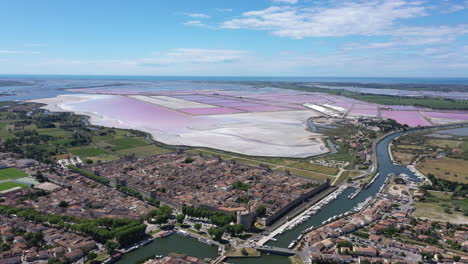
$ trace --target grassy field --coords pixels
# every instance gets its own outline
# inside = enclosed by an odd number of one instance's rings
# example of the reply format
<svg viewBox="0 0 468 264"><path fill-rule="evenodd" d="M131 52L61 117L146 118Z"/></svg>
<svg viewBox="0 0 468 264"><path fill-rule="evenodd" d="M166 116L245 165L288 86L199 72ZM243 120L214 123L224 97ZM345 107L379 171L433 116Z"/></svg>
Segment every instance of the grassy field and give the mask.
<svg viewBox="0 0 468 264"><path fill-rule="evenodd" d="M462 100L452 100L440 98L416 98L404 97L381 95L352 95L352 97L356 99L373 103L388 105L406 105L427 107L435 109L454 109L463 110L468 109L468 101Z"/></svg>
<svg viewBox="0 0 468 264"><path fill-rule="evenodd" d="M420 164L418 168L422 173L427 175L429 173L433 174L438 178L445 179L451 181L457 182L468 183L468 160L455 159L444 157L437 159L429 159Z"/></svg>
<svg viewBox="0 0 468 264"><path fill-rule="evenodd" d="M92 162L103 161L101 162L110 161L118 160L122 157L116 155L110 154L108 154L103 156L87 157L87 159L94 161Z"/></svg>
<svg viewBox="0 0 468 264"><path fill-rule="evenodd" d="M44 135L48 135L56 137L70 137L72 133L64 130L65 129L59 128L49 128L45 129L39 129L36 131L40 134Z"/></svg>
<svg viewBox="0 0 468 264"><path fill-rule="evenodd" d="M462 143L462 141L455 140L441 139L430 139L429 142L430 145L433 145L442 148L444 148L448 146L450 148L459 148Z"/></svg>
<svg viewBox="0 0 468 264"><path fill-rule="evenodd" d="M28 187L28 185L12 182L2 182L4 183L0 183L0 191L3 191L11 189L15 187L19 187L24 188Z"/></svg>
<svg viewBox="0 0 468 264"><path fill-rule="evenodd" d="M144 138L138 137L126 137L122 138L114 139L107 142L111 144L115 147L112 149L116 151L125 149L139 147L144 146L149 144Z"/></svg>
<svg viewBox="0 0 468 264"><path fill-rule="evenodd" d="M171 152L171 150L153 145L148 145L144 146L125 149L117 151L117 153L124 155L129 155L134 154L139 157L142 156L146 156Z"/></svg>
<svg viewBox="0 0 468 264"><path fill-rule="evenodd" d="M453 200L449 193L438 192L434 191L429 191L432 197L424 202L415 202L416 209L413 213L414 217L429 219L437 221L449 222L459 224L463 224L468 222L468 216L464 216L463 210L468 210L468 199ZM459 207L460 211L455 210L454 207ZM447 213L447 208L450 213Z"/></svg>
<svg viewBox="0 0 468 264"><path fill-rule="evenodd" d="M14 168L7 168L3 169L0 169L0 181L20 178L28 176L28 174L18 169Z"/></svg>
<svg viewBox="0 0 468 264"><path fill-rule="evenodd" d="M72 148L67 150L74 155L82 157L92 157L107 154L107 152L101 149L94 147L87 147L83 148Z"/></svg>
<svg viewBox="0 0 468 264"><path fill-rule="evenodd" d="M416 156L410 153L398 152L392 152L393 157L396 162L400 164L405 166L411 164L415 157Z"/></svg>

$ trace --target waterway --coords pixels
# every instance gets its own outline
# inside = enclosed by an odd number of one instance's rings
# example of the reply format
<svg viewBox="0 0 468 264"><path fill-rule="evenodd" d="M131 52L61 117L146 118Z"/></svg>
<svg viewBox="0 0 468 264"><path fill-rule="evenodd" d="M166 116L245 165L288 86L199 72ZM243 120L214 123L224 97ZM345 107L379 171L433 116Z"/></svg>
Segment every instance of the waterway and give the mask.
<svg viewBox="0 0 468 264"><path fill-rule="evenodd" d="M384 183L389 173L399 174L403 173L409 175L413 180L419 180L408 168L393 164L388 153L388 146L391 141L406 132L399 132L386 137L379 142L376 147L378 162L378 175L372 185L367 189L363 189L355 198L351 200L347 198L356 189L352 188L349 188L339 195L336 200L332 201L316 214L303 224L290 231L275 237L278 241L269 241L268 245L279 247L287 247L291 241L295 239L306 229L312 226L316 227L321 225L322 222L336 215L344 214L352 209L359 203L376 194Z"/></svg>
<svg viewBox="0 0 468 264"><path fill-rule="evenodd" d="M216 246L212 246L199 242L195 238L186 237L176 234L170 236L165 238L157 238L151 243L136 250L126 254L116 263L121 264L132 264L150 257L154 257L156 255L161 255L165 256L172 252L180 253L199 258L211 258L215 259L218 255Z"/></svg>
<svg viewBox="0 0 468 264"><path fill-rule="evenodd" d="M343 214L355 207L359 203L376 194L384 183L387 177L390 173L399 174L406 174L416 181L420 180L406 167L393 164L388 151L388 146L392 140L404 134L411 133L422 129L418 129L405 132L400 132L392 134L382 139L376 146L378 165L378 175L370 187L361 191L355 198L351 200L347 198L355 189L350 187L340 195L307 221L292 230L280 235L276 236L277 241L270 241L267 245L286 248L292 240L296 239L304 230L312 226L318 227L322 222L336 215ZM188 238L177 235L174 235L164 239L157 239L150 244L125 255L118 263L134 263L150 256L159 255L166 255L171 252L182 253L196 257L203 258L217 258L217 248L203 244L192 238ZM228 259L228 263L245 264L278 264L289 263L287 257L271 255L264 255L260 258L240 259ZM444 128L454 127L449 125Z"/></svg>

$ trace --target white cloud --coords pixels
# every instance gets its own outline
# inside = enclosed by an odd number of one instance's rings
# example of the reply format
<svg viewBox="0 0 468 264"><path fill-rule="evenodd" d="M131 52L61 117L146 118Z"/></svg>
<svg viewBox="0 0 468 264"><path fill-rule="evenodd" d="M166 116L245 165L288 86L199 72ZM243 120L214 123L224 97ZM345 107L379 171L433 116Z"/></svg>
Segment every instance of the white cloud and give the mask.
<svg viewBox="0 0 468 264"><path fill-rule="evenodd" d="M359 43L350 43L346 44L344 48L345 50L360 49L370 49L387 48L403 46L416 46L437 45L451 43L454 39L450 37L409 37L411 38L405 37L407 38L398 39L390 41L383 42Z"/></svg>
<svg viewBox="0 0 468 264"><path fill-rule="evenodd" d="M32 51L26 51L10 50L0 50L0 54L40 54L40 52Z"/></svg>
<svg viewBox="0 0 468 264"><path fill-rule="evenodd" d="M393 28L398 20L424 16L426 15L426 8L419 2L400 0L373 0L369 1L349 2L339 2L340 5L329 7L319 7L313 8L282 6L273 6L263 10L244 12L240 18L232 19L224 22L221 27L234 29L239 28L258 30L268 30L274 35L299 39L306 37L341 36L356 35L377 35L384 34Z"/></svg>
<svg viewBox="0 0 468 264"><path fill-rule="evenodd" d="M201 27L208 26L201 21L199 20L190 20L192 21L187 21L183 23L183 25L190 26L197 26Z"/></svg>
<svg viewBox="0 0 468 264"><path fill-rule="evenodd" d="M37 43L33 43L29 44L25 44L24 46L27 47L45 47L49 46L47 44Z"/></svg>
<svg viewBox="0 0 468 264"><path fill-rule="evenodd" d="M285 53L268 56L262 56L246 50L224 49L181 48L153 53L151 57L124 60L84 60L49 59L27 64L12 61L7 69L5 65L1 72L14 73L12 66L16 65L17 72L37 73L88 74L134 74L149 75L232 76L410 76L466 76L468 56L468 46L464 45L456 46L452 44L446 47L440 46L430 46L424 49L418 49L402 52L398 50L387 49L383 52L368 54L338 51L334 53L325 54L316 52L301 52Z"/></svg>
<svg viewBox="0 0 468 264"><path fill-rule="evenodd" d="M42 63L45 65L101 65L117 65L134 66L157 67L180 66L185 65L192 68L194 64L199 65L208 65L224 63L235 63L245 59L252 58L253 52L249 51L241 50L217 49L185 48L179 48L166 51L152 53L153 57L146 58L123 60L73 60L55 59Z"/></svg>
<svg viewBox="0 0 468 264"><path fill-rule="evenodd" d="M453 3L446 1L446 3L442 2L441 5L443 6L439 8L435 7L433 8L437 9L441 9L441 12L444 13L452 13L464 10L468 8L468 1L462 1L458 0L460 1L456 1L456 3Z"/></svg>
<svg viewBox="0 0 468 264"><path fill-rule="evenodd" d="M298 0L271 0L274 2L279 3L294 4L298 3Z"/></svg>
<svg viewBox="0 0 468 264"><path fill-rule="evenodd" d="M461 24L454 26L429 26L425 27L421 26L417 27L404 27L396 29L393 29L390 33L395 36L418 36L423 37L446 36L452 36L463 35L468 34L468 24Z"/></svg>
<svg viewBox="0 0 468 264"><path fill-rule="evenodd" d="M249 51L239 50L215 49L184 48L178 48L165 53L154 53L160 57L154 58L144 59L139 63L144 64L151 64L156 65L175 64L186 63L190 64L211 63L223 63L237 61L246 57L253 53Z"/></svg>
<svg viewBox="0 0 468 264"><path fill-rule="evenodd" d="M216 11L221 12L231 12L234 10L231 8L215 8Z"/></svg>
<svg viewBox="0 0 468 264"><path fill-rule="evenodd" d="M206 19L212 17L206 14L200 13L187 13L184 15L186 15L193 18L197 18L202 19L200 18Z"/></svg>

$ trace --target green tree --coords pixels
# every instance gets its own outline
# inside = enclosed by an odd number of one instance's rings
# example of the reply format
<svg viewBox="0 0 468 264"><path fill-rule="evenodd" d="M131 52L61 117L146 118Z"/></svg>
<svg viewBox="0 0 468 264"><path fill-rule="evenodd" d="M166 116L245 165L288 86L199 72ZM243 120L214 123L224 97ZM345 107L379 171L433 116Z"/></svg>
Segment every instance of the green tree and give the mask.
<svg viewBox="0 0 468 264"><path fill-rule="evenodd" d="M202 227L203 226L199 223L196 223L194 226L195 229L199 232L200 232L200 230Z"/></svg>
<svg viewBox="0 0 468 264"><path fill-rule="evenodd" d="M65 201L60 201L58 205L60 207L65 208L69 206L69 203Z"/></svg>
<svg viewBox="0 0 468 264"><path fill-rule="evenodd" d="M241 253L243 256L248 256L248 251L244 248L242 248Z"/></svg>
<svg viewBox="0 0 468 264"><path fill-rule="evenodd" d="M89 252L86 257L88 261L89 260L92 260L96 258L97 256L98 255L94 252Z"/></svg>
<svg viewBox="0 0 468 264"><path fill-rule="evenodd" d="M163 224L167 223L169 219L169 215L165 214L159 214L161 215L157 215L156 218L156 223L161 225L162 224Z"/></svg>
<svg viewBox="0 0 468 264"><path fill-rule="evenodd" d="M116 249L118 248L118 244L116 242L112 241L107 241L105 244L105 246L109 254L113 253L115 250Z"/></svg>
<svg viewBox="0 0 468 264"><path fill-rule="evenodd" d="M212 227L210 229L209 227L208 233L212 236L215 241L220 241L224 233L224 230L220 228Z"/></svg>
<svg viewBox="0 0 468 264"><path fill-rule="evenodd" d="M185 214L178 214L176 217L177 222L180 224L181 224L183 223L185 218Z"/></svg>
<svg viewBox="0 0 468 264"><path fill-rule="evenodd" d="M260 205L257 209L257 216L260 217L264 217L266 214L266 207L264 205Z"/></svg>

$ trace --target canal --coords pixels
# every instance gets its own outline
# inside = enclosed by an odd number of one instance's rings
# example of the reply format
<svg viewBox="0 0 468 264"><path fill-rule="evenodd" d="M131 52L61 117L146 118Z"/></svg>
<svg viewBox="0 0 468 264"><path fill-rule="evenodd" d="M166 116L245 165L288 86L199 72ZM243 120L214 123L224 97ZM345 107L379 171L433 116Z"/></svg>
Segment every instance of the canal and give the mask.
<svg viewBox="0 0 468 264"><path fill-rule="evenodd" d="M347 198L356 189L350 188L347 189L333 201L323 207L318 213L314 215L307 221L293 229L275 237L278 241L269 241L267 245L286 248L292 240L296 239L304 230L312 226L316 227L322 224L322 222L336 215L343 214L349 211L368 198L376 194L384 183L389 173L400 174L406 174L416 181L420 180L406 167L393 164L388 151L388 147L392 140L404 134L411 133L422 130L421 128L404 132L398 132L387 136L377 143L376 147L376 151L378 162L378 175L373 183L367 189L363 189L353 200ZM117 263L121 264L128 263L133 263L155 255L166 255L171 252L183 253L189 255L200 258L204 258L208 257L213 259L217 257L217 247L206 245L192 238L183 237L179 235L173 235L170 237L156 240L148 245L140 248L123 256L121 260ZM283 256L269 255L263 255L259 258L228 259L228 263L243 264L278 264L289 263L288 258ZM450 125L437 128L444 128L453 127L456 125Z"/></svg>
<svg viewBox="0 0 468 264"><path fill-rule="evenodd" d="M397 137L408 132L399 132L386 137L379 142L376 147L378 162L378 175L370 187L361 191L354 199L348 199L348 196L356 190L352 187L347 189L333 201L328 204L321 210L307 221L290 231L275 237L278 241L269 241L268 245L279 247L286 247L306 229L312 226L316 227L321 225L322 222L336 215L344 214L357 206L357 204L366 200L367 198L376 194L384 183L389 173L399 174L404 173L417 181L417 177L410 170L405 167L393 164L388 153L388 147L390 142Z"/></svg>

